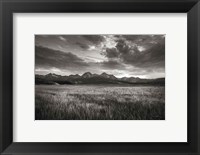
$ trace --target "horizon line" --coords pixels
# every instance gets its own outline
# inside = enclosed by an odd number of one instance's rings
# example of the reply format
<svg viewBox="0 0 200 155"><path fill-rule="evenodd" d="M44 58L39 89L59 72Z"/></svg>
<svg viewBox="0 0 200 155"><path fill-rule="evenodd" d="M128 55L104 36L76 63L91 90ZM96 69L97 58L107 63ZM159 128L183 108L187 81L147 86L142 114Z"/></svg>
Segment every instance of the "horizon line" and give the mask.
<svg viewBox="0 0 200 155"><path fill-rule="evenodd" d="M85 74L86 73L91 73L93 75L94 74L101 75L101 74L106 73L106 74L115 76L117 78L125 78L123 77L129 78L133 77L134 78L147 79L154 79L165 78L165 77L151 78L141 78L137 76L128 76L118 77L112 74L109 74L105 72L103 72L100 74L94 73L92 73L88 71L89 72L86 72L82 74L76 74L62 75L50 72L47 74L34 74L37 75L41 75L45 76L49 74L53 74L63 76L77 75L81 76Z"/></svg>

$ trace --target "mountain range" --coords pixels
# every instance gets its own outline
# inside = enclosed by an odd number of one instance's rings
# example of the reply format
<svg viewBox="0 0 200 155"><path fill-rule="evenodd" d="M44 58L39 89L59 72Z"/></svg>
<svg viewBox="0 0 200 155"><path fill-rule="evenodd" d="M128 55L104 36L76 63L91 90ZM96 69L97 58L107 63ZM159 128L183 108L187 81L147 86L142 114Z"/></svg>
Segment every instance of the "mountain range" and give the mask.
<svg viewBox="0 0 200 155"><path fill-rule="evenodd" d="M65 84L120 84L118 85L123 84L146 85L165 85L165 78L149 79L143 79L136 77L126 77L118 78L111 74L104 73L100 74L93 74L89 72L87 72L82 75L78 75L78 74L66 76L59 75L52 73L50 73L46 75L40 75L36 74L35 77L35 85L42 84L56 85Z"/></svg>

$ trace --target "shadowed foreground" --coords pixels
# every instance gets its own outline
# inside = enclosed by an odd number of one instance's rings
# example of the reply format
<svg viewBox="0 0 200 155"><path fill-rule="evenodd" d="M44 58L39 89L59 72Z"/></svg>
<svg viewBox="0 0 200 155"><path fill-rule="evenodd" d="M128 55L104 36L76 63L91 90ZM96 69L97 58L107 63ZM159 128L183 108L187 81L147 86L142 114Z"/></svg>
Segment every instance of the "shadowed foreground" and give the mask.
<svg viewBox="0 0 200 155"><path fill-rule="evenodd" d="M144 87L140 86L134 87L132 86L92 85L36 85L35 92L35 119L38 120L165 120L165 87L160 87L152 86Z"/></svg>

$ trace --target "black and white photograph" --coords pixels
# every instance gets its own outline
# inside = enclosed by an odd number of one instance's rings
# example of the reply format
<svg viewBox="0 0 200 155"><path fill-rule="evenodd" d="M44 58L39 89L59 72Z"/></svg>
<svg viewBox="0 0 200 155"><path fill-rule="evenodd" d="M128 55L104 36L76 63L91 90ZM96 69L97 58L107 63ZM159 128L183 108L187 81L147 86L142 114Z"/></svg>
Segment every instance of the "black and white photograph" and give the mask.
<svg viewBox="0 0 200 155"><path fill-rule="evenodd" d="M165 120L165 34L105 34L91 35L87 34L73 35L67 35L63 34L55 35L41 35L35 35L35 120Z"/></svg>

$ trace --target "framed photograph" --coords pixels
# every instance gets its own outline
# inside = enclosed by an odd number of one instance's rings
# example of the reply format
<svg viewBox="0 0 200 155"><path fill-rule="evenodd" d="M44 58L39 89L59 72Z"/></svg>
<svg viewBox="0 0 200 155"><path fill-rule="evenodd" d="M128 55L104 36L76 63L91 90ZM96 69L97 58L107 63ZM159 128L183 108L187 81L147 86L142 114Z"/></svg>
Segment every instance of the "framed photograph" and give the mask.
<svg viewBox="0 0 200 155"><path fill-rule="evenodd" d="M0 147L1 154L113 154L200 154L200 128L199 81L200 74L199 69L199 50L200 2L196 0L164 0L139 0L129 0L125 1L117 0L72 1L68 0L0 0L0 63L0 106L0 134Z"/></svg>
<svg viewBox="0 0 200 155"><path fill-rule="evenodd" d="M35 35L35 120L165 120L165 35L142 35L102 34L100 35Z"/></svg>

